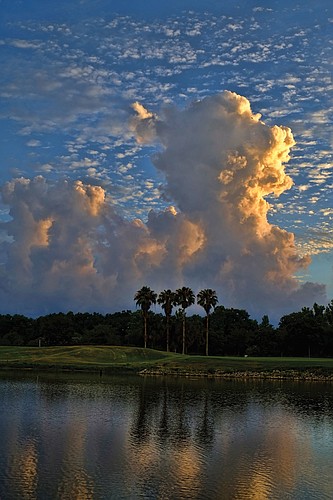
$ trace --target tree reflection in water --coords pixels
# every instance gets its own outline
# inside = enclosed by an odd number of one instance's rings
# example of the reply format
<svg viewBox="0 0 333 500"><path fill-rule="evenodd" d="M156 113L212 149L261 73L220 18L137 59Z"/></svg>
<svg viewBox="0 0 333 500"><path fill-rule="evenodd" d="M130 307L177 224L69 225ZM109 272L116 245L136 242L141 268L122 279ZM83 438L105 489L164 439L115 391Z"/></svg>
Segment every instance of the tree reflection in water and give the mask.
<svg viewBox="0 0 333 500"><path fill-rule="evenodd" d="M19 498L70 498L91 499L152 498L169 499L251 498L270 499L291 498L299 500L333 498L331 471L333 467L333 392L330 385L297 383L282 383L140 378L72 378L68 375L65 379L21 378L0 378L0 432L2 437L0 460L0 497L9 500Z"/></svg>

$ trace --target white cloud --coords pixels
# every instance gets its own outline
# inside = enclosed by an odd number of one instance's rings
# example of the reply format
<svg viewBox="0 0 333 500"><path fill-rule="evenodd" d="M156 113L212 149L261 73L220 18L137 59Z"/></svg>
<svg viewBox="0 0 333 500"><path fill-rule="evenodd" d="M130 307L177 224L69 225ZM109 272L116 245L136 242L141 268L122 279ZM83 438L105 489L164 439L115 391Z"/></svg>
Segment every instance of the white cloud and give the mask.
<svg viewBox="0 0 333 500"><path fill-rule="evenodd" d="M183 213L201 232L205 242L185 266L183 272L188 279L198 283L211 281L216 288L222 288L225 299L231 302L242 302L254 311L259 303L267 308L285 307L305 296L294 277L297 270L308 265L311 259L298 255L293 235L267 222L269 207L265 197L272 194L278 196L291 187L292 181L285 173L283 163L288 161L290 149L295 143L290 129L283 127L268 127L260 119L260 115L252 113L249 102L245 98L230 92L219 94L194 103L183 112L173 108L165 109L161 118L152 117L142 120L137 126L140 142L159 139L166 149L154 160L157 167L165 174L167 181L166 191L169 197L174 200ZM324 290L316 285L307 284L305 289L310 301Z"/></svg>
<svg viewBox="0 0 333 500"><path fill-rule="evenodd" d="M29 147L37 147L41 145L41 141L33 139L30 140L25 144Z"/></svg>
<svg viewBox="0 0 333 500"><path fill-rule="evenodd" d="M138 113L131 125L141 142L159 140L164 148L154 161L166 178L165 194L176 203L179 212L173 207L160 211L150 211L147 222L136 219L127 221L113 210L114 198L101 187L65 180L52 183L40 176L32 180L17 178L2 187L2 200L9 208L10 220L1 224L1 229L8 234L1 245L1 254L6 257L3 264L0 296L3 310L30 313L37 310L41 313L53 310L112 310L131 306L134 291L145 283L159 291L166 287L174 288L187 284L196 290L208 286L217 289L221 304L245 308L257 316L267 313L276 318L282 313L324 299L324 286L308 283L301 285L293 275L309 264L309 259L300 255L296 247L293 234L270 224L267 219L269 205L265 199L268 194L278 196L293 185L282 165L289 160L289 152L294 143L291 131L285 127L267 127L257 114L252 113L248 100L229 91L194 103L182 111L175 108L166 108L160 118L140 106L134 106ZM123 200L129 199L143 216L142 199L153 206L158 193L153 181L148 179L142 185L123 185ZM130 183L136 180L132 174Z"/></svg>
<svg viewBox="0 0 333 500"><path fill-rule="evenodd" d="M21 49L35 49L40 48L41 44L38 42L31 41L27 40L17 39L13 39L11 40L7 40L8 45L12 45L14 47Z"/></svg>

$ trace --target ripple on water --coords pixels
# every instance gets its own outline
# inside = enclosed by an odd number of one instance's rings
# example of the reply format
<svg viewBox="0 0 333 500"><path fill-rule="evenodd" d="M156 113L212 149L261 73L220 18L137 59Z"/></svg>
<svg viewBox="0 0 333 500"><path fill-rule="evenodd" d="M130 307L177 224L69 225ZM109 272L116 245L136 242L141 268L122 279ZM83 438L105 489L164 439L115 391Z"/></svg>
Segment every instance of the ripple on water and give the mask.
<svg viewBox="0 0 333 500"><path fill-rule="evenodd" d="M9 383L0 394L0 420L1 450L0 457L0 499L67 499L130 500L134 499L185 500L287 500L320 500L333 498L332 470L333 466L333 397L331 391L306 385L271 384L215 383L187 381L127 381L98 384L68 382L64 383L38 382L38 390L31 385L17 383L12 388Z"/></svg>

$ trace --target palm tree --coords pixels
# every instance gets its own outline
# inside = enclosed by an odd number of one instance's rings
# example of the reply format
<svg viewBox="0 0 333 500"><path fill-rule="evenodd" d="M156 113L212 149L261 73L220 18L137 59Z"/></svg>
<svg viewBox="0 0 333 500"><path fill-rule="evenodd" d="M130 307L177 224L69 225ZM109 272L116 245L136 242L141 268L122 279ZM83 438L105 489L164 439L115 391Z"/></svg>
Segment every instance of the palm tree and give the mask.
<svg viewBox="0 0 333 500"><path fill-rule="evenodd" d="M176 294L169 289L161 292L160 293L157 300L158 304L160 304L165 313L166 319L166 325L167 347L167 352L169 352L169 337L170 323L170 319L172 312L173 306L176 305Z"/></svg>
<svg viewBox="0 0 333 500"><path fill-rule="evenodd" d="M176 303L181 306L182 310L183 331L182 348L182 354L185 354L185 333L186 325L185 327L186 319L186 308L195 303L195 297L193 292L190 288L186 287L182 287L182 288L176 290Z"/></svg>
<svg viewBox="0 0 333 500"><path fill-rule="evenodd" d="M212 308L215 308L218 302L218 299L215 291L211 289L202 289L197 295L197 304L204 308L206 315L206 356L208 356L208 348L209 328L209 315Z"/></svg>
<svg viewBox="0 0 333 500"><path fill-rule="evenodd" d="M152 304L156 304L157 294L147 286L143 286L142 288L135 293L134 300L136 301L136 305L141 307L144 323L144 348L148 347L147 346L147 321L149 310Z"/></svg>

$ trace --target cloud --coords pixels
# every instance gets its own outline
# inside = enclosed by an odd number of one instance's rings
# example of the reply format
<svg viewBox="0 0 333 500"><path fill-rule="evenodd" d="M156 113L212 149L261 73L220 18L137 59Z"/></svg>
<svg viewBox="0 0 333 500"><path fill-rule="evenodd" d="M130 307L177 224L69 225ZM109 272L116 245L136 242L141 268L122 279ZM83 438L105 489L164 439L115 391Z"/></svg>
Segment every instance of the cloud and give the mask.
<svg viewBox="0 0 333 500"><path fill-rule="evenodd" d="M2 290L6 297L7 307L11 305L17 309L34 310L66 307L65 304L76 307L96 300L93 291L99 278L93 264L94 260L94 243L91 237L97 229L101 215L101 209L104 203L104 191L97 187L84 185L78 181L73 184L64 180L54 185L50 184L40 176L32 180L24 179L16 179L2 187L2 201L9 205L11 220L1 226L13 240L2 249L5 259L3 267L4 281Z"/></svg>
<svg viewBox="0 0 333 500"><path fill-rule="evenodd" d="M160 143L159 152L154 159L155 167L165 175L165 195L177 208L171 206L163 211L151 210L145 223L138 219L127 220L119 216L114 209L112 196L101 187L68 180L51 182L40 176L33 179L15 179L3 186L1 191L3 203L8 206L10 219L0 225L4 236L0 249L2 260L1 299L2 309L7 312L44 313L56 310L92 310L107 311L133 307L133 293L145 283L157 291L187 285L196 291L204 287L216 288L221 304L248 309L250 313L259 316L267 313L277 320L280 314L314 302L326 300L324 286L310 283L301 284L293 275L309 265L310 258L298 255L293 234L269 223L267 217L270 207L265 198L269 195L277 197L292 186L292 179L285 173L284 163L288 162L290 150L295 143L290 129L282 126L266 127L259 114L252 113L248 99L231 92L224 92L193 103L187 109L167 108L158 117L138 103L134 105L130 128L141 144Z"/></svg>
<svg viewBox="0 0 333 500"><path fill-rule="evenodd" d="M147 143L153 141L155 134L155 126L156 116L152 113L147 110L143 105L138 102L134 102L132 107L136 114L131 121L130 127L135 133L136 139L138 143Z"/></svg>
<svg viewBox="0 0 333 500"><path fill-rule="evenodd" d="M40 48L40 43L38 42L34 42L26 40L23 40L15 39L13 40L7 40L8 45L12 45L14 47L22 49L36 49Z"/></svg>
<svg viewBox="0 0 333 500"><path fill-rule="evenodd" d="M166 176L166 194L176 203L184 217L200 229L204 242L183 266L183 275L190 282L205 286L213 286L221 291L221 300L246 307L255 313L262 309L270 311L300 306L299 296L307 303L324 297L324 286L309 284L300 286L294 276L297 271L309 265L310 258L299 255L295 245L294 235L268 222L267 215L270 207L265 198L270 195L277 197L292 186L292 180L285 172L284 163L288 162L290 150L295 143L291 130L282 126L267 127L259 115L252 113L249 100L232 92L224 92L196 102L183 111L173 108L165 109L161 118L143 118L137 128L140 142L144 141L146 124L148 140L152 135L152 120L154 120L155 136L164 146L164 151L155 158L155 164Z"/></svg>
<svg viewBox="0 0 333 500"><path fill-rule="evenodd" d="M37 147L41 145L41 142L38 140L32 139L30 140L25 144L29 147Z"/></svg>
<svg viewBox="0 0 333 500"><path fill-rule="evenodd" d="M1 188L2 202L9 207L9 221L1 223L0 228L3 234L1 246L1 309L5 312L17 312L34 315L60 310L106 311L132 307L134 291L145 282L163 283L171 269L171 280L174 287L178 284L176 277L181 273L181 267L202 244L202 236L197 227L172 208L160 213L151 212L147 225L139 220L126 221L117 215L108 201L106 192L102 187L85 185L80 181L61 180L53 183L39 176L31 180L20 178L7 183Z"/></svg>

